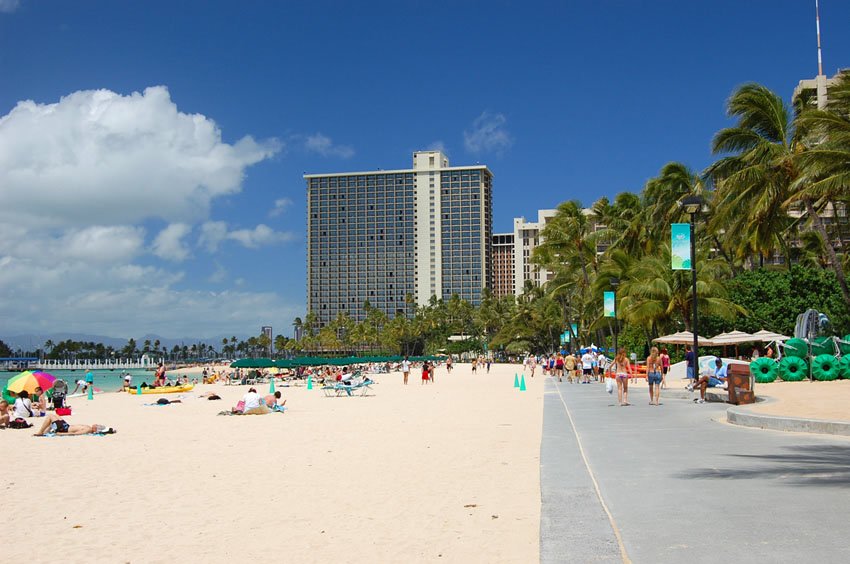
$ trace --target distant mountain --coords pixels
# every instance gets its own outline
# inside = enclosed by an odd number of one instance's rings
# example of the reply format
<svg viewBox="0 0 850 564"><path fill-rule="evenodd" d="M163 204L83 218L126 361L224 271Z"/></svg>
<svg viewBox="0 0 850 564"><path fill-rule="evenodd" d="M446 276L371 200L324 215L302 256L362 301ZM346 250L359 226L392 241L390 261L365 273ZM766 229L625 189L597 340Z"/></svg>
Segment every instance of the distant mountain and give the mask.
<svg viewBox="0 0 850 564"><path fill-rule="evenodd" d="M55 343L67 340L99 343L118 349L123 348L130 338L120 338L80 333L54 333L41 335L29 334L9 336L0 334L0 339L4 342L13 350L34 351L42 347L46 341L51 340ZM216 350L220 350L223 338L231 339L233 334L202 338L195 337L173 338L167 338L152 334L148 334L136 339L137 348L141 350L146 339L152 342L160 340L160 347L164 346L170 350L175 346L189 346L202 343L212 347ZM246 340L249 336L236 334L237 340Z"/></svg>

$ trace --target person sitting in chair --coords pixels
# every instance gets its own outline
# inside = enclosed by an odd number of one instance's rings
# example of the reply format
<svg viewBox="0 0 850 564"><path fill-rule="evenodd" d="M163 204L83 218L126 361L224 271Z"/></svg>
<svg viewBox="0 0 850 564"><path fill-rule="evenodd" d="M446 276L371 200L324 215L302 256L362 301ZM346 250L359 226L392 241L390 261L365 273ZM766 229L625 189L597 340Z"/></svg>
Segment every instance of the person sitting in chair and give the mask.
<svg viewBox="0 0 850 564"><path fill-rule="evenodd" d="M696 380L694 384L688 384L687 389L693 392L695 388L699 388L700 392L700 398L693 401L697 403L704 403L706 390L709 387L726 387L727 371L728 367L723 364L722 360L718 357L715 361L715 368L713 373L703 374Z"/></svg>

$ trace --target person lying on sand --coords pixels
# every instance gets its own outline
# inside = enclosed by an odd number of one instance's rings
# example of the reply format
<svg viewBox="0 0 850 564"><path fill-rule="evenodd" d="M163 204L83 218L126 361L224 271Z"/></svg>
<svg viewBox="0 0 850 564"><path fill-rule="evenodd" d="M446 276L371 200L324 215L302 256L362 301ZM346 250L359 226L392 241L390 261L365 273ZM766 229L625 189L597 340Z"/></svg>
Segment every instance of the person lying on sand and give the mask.
<svg viewBox="0 0 850 564"><path fill-rule="evenodd" d="M43 436L48 433L53 433L61 435L76 435L99 434L113 434L117 431L112 428L97 424L89 425L77 424L79 425L71 425L52 412L45 417L45 420L36 436Z"/></svg>

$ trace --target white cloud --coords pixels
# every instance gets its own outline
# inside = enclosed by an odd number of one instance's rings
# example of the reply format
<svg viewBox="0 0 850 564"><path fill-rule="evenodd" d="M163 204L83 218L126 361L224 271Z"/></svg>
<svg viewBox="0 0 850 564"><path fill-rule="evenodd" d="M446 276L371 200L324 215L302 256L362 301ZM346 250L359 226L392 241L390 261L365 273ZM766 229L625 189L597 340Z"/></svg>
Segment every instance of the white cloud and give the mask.
<svg viewBox="0 0 850 564"><path fill-rule="evenodd" d="M189 257L190 253L188 246L184 243L183 238L191 232L191 226L181 223L175 223L168 226L158 234L153 243L153 253L157 256L166 260L178 262L184 261Z"/></svg>
<svg viewBox="0 0 850 564"><path fill-rule="evenodd" d="M464 143L467 151L475 154L487 152L501 153L512 145L512 139L504 127L507 121L504 115L500 113L493 114L485 111L473 121L471 129L464 131Z"/></svg>
<svg viewBox="0 0 850 564"><path fill-rule="evenodd" d="M0 13L10 13L15 11L19 8L20 4L20 0L0 0Z"/></svg>
<svg viewBox="0 0 850 564"><path fill-rule="evenodd" d="M0 188L4 203L0 211L0 221L38 221L41 226L79 226L102 222L104 217L115 224L134 224L149 218L160 218L169 222L191 222L205 217L214 198L240 192L245 168L269 157L279 150L281 144L274 140L259 142L246 136L232 145L222 142L220 130L212 120L202 115L179 112L165 87L159 86L125 96L106 90L77 91L52 104L41 104L31 101L20 101L7 115L0 117Z"/></svg>
<svg viewBox="0 0 850 564"><path fill-rule="evenodd" d="M216 251L224 241L229 240L235 241L247 248L255 249L263 246L298 240L298 235L292 232L282 232L276 231L264 224L260 224L252 229L240 229L230 230L226 222L220 221L205 222L201 227L201 234L198 241L199 245L211 253Z"/></svg>
<svg viewBox="0 0 850 564"><path fill-rule="evenodd" d="M269 217L275 217L280 215L289 207L293 204L292 200L288 198L281 198L274 201L274 206L269 213Z"/></svg>
<svg viewBox="0 0 850 564"><path fill-rule="evenodd" d="M0 328L5 333L73 331L129 337L147 332L174 335L197 335L205 327L239 332L252 331L260 319L285 319L299 313L275 293L229 292L212 293L185 287L186 273L169 269L157 259L180 261L190 258L189 236L199 224L201 238L237 240L240 244L257 246L292 237L265 226L230 233L226 223L209 222L209 210L215 199L240 193L246 168L270 157L282 148L277 140L256 141L249 136L227 144L212 118L179 111L165 87L154 87L125 96L107 90L75 91L52 105L21 100L8 114L0 116ZM146 226L165 223L166 227L157 233L148 233ZM227 312L226 327L222 327L222 312Z"/></svg>
<svg viewBox="0 0 850 564"><path fill-rule="evenodd" d="M349 158L353 156L355 152L352 147L344 145L334 145L332 139L320 133L316 133L306 137L304 144L305 149L326 157L334 157Z"/></svg>
<svg viewBox="0 0 850 564"><path fill-rule="evenodd" d="M252 230L242 229L233 231L228 234L228 238L237 241L247 248L257 248L261 246L294 240L296 236L292 233L278 232L263 224L259 224Z"/></svg>

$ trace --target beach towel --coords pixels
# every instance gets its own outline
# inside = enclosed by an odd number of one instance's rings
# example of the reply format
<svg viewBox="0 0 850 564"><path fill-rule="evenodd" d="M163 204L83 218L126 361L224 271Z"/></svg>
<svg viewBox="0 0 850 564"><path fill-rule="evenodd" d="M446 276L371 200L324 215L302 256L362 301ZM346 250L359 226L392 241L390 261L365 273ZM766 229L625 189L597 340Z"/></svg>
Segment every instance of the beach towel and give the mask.
<svg viewBox="0 0 850 564"><path fill-rule="evenodd" d="M113 431L112 433L108 433L100 432L96 433L78 434L57 433L53 433L49 432L42 435L35 435L41 437L71 437L94 436L104 436L116 433Z"/></svg>

